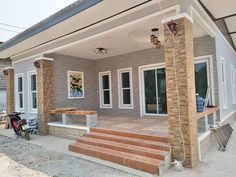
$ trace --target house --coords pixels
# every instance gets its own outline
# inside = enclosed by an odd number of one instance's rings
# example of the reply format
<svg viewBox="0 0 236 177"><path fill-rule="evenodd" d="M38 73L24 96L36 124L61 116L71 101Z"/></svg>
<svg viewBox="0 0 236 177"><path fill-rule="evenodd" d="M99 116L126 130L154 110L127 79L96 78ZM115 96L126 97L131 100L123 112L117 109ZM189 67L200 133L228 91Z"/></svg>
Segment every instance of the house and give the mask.
<svg viewBox="0 0 236 177"><path fill-rule="evenodd" d="M0 112L5 110L6 108L6 80L3 74L3 71L6 67L11 66L11 60L9 59L0 59Z"/></svg>
<svg viewBox="0 0 236 177"><path fill-rule="evenodd" d="M0 58L11 58L14 66L5 70L8 88L7 106L8 112L17 111L24 111L25 118L37 117L39 124L39 131L41 135L50 135L75 137L82 136L77 143L70 146L70 150L84 154L83 158L91 156L136 169L149 173L159 174L169 166L170 157L179 160L187 167L194 167L211 146L215 138L209 128L210 125L232 122L235 118L236 102L236 88L235 84L236 66L236 58L233 28L234 21L230 21L231 33L224 34L219 29L220 20L227 16L229 21L233 15L232 8L236 7L234 1L229 1L224 11L225 16L214 1L180 0L124 0L120 1L102 0L86 0L78 1L23 32L0 46ZM202 113L196 113L196 92L203 98L209 97L208 104L218 106L213 108L208 108ZM58 123L60 116L51 113L58 113L54 108L72 108L85 111L62 111L62 122ZM70 117L65 114L75 114L86 115L86 122L94 128L75 126L83 122L79 115ZM98 114L98 122L93 122Z"/></svg>

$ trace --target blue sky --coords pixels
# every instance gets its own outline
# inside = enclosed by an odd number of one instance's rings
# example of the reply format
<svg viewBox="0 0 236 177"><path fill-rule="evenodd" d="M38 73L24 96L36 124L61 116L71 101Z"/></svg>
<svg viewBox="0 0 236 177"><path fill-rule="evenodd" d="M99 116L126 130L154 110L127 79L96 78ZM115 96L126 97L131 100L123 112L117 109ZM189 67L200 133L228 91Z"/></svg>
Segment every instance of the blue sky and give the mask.
<svg viewBox="0 0 236 177"><path fill-rule="evenodd" d="M0 42L4 42L18 34L18 32L20 32L27 28L28 28L58 11L68 5L76 1L77 0L0 0ZM20 27L20 28L19 28L8 26L6 24L15 26Z"/></svg>

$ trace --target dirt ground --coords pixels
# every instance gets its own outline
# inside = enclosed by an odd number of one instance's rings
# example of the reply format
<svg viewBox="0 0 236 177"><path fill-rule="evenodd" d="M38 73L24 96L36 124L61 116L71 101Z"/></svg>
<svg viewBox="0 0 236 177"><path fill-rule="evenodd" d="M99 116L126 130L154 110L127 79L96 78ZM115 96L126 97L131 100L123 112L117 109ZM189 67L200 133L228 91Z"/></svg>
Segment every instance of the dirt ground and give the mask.
<svg viewBox="0 0 236 177"><path fill-rule="evenodd" d="M91 162L67 155L62 153L51 151L39 146L31 144L21 139L16 140L12 139L2 136L0 136L0 177L49 177L47 176L56 177L118 177L134 177L136 176L115 169L104 166Z"/></svg>

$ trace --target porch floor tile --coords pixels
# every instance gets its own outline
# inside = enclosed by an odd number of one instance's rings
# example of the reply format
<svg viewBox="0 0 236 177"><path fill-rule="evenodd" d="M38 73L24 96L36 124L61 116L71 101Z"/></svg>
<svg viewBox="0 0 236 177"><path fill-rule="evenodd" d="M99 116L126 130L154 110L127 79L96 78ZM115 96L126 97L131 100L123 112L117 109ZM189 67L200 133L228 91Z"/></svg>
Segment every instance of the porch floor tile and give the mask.
<svg viewBox="0 0 236 177"><path fill-rule="evenodd" d="M167 117L154 117L150 118L144 117L143 118L137 117L121 117L103 116L98 116L98 124L96 127L100 128L116 130L131 132L139 133L143 134L158 135L162 134L163 135L168 135L168 128Z"/></svg>

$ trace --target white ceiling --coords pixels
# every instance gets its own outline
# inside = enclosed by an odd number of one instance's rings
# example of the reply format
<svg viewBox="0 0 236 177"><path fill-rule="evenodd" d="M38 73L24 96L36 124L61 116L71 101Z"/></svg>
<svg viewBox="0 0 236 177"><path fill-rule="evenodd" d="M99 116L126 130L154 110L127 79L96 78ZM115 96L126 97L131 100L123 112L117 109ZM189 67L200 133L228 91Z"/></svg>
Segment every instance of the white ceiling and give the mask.
<svg viewBox="0 0 236 177"><path fill-rule="evenodd" d="M235 14L236 14L236 0L227 0L223 1L209 0L201 0L206 7L212 14L215 18L216 19L228 16ZM229 31L229 33L234 32L236 32L236 15L231 17L225 18L225 22ZM236 43L235 34L231 34L231 36L233 40L235 47L236 45Z"/></svg>
<svg viewBox="0 0 236 177"><path fill-rule="evenodd" d="M230 15L236 13L236 0L223 0L225 1L217 0L201 0L203 3L214 16L215 18L219 18Z"/></svg>
<svg viewBox="0 0 236 177"><path fill-rule="evenodd" d="M132 52L146 49L154 47L154 45L150 43L150 39L151 29L157 27L159 28L159 40L163 43L164 40L163 35L163 26L161 22L163 16L158 16L147 20L126 26L118 30L112 31L103 35L100 35L91 39L87 40L83 42L79 42L71 46L66 47L56 52L57 53L67 55L74 56L82 58L97 59L109 57ZM194 37L200 37L208 34L200 27L195 22L193 27ZM99 55L94 52L97 47L107 48L109 50L108 54L104 55ZM173 13L165 14L170 16L175 14Z"/></svg>

